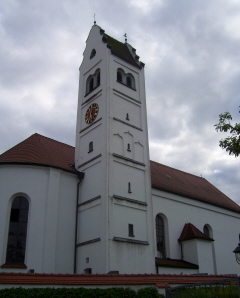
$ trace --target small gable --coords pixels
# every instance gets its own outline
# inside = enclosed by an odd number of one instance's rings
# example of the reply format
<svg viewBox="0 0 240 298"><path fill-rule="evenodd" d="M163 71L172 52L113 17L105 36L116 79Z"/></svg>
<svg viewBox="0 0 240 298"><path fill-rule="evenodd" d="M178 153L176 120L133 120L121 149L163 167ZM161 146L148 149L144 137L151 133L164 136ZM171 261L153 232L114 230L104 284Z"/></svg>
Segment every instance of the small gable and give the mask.
<svg viewBox="0 0 240 298"><path fill-rule="evenodd" d="M190 223L186 223L182 231L180 238L177 240L180 242L193 239L200 239L210 241L214 241L213 239L207 236L198 229L192 224Z"/></svg>

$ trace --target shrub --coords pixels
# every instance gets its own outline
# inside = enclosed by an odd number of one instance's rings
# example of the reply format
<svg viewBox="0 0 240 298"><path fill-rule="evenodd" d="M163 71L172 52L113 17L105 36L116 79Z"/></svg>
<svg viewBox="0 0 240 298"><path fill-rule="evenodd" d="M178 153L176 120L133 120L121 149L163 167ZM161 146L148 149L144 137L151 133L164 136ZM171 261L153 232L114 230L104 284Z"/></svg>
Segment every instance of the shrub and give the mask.
<svg viewBox="0 0 240 298"><path fill-rule="evenodd" d="M133 290L129 288L115 288L103 289L95 288L97 289L74 288L28 288L30 289L24 288L12 288L8 289L4 289L0 290L0 298L10 298L14 297L23 298L55 298L112 298L159 298L164 297L164 295L160 295L156 289L152 288L146 288L140 289L137 293Z"/></svg>

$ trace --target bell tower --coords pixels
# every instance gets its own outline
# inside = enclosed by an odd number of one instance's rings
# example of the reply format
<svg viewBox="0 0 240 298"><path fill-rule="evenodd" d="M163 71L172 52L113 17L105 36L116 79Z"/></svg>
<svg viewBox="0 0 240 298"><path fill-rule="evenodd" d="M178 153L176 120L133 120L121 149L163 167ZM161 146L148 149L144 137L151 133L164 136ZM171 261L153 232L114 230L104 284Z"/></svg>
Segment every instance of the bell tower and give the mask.
<svg viewBox="0 0 240 298"><path fill-rule="evenodd" d="M117 272L121 274L128 273L155 273L152 209L147 122L144 72L144 64L140 62L135 50L130 44L117 41L105 33L96 23L92 28L87 39L82 63L80 67L78 106L76 137L75 166L77 170L86 173L79 187L78 202L77 244L77 273L100 273Z"/></svg>

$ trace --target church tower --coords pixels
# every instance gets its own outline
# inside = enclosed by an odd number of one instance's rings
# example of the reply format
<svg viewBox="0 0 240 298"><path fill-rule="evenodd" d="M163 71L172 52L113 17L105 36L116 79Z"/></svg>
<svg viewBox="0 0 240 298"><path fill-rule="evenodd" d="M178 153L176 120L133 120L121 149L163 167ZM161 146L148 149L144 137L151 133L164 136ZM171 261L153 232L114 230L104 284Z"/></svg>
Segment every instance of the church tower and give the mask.
<svg viewBox="0 0 240 298"><path fill-rule="evenodd" d="M84 173L84 178L79 185L78 200L77 233L77 242L76 255L77 273L102 273L117 272L121 274L128 273L150 273L155 272L154 254L150 172L145 89L144 70L144 64L140 62L135 49L129 44L120 42L107 35L100 27L94 24L89 34L82 63L80 68L78 108L76 135L75 168Z"/></svg>

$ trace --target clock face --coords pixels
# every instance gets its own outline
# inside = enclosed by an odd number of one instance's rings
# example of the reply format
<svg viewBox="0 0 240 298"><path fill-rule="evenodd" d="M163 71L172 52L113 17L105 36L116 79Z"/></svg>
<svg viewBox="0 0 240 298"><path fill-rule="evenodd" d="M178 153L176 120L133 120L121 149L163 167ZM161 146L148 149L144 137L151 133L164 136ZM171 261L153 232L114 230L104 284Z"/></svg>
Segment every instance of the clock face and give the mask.
<svg viewBox="0 0 240 298"><path fill-rule="evenodd" d="M97 103L94 103L90 105L86 112L85 117L85 121L87 124L91 124L96 118L98 114L99 108Z"/></svg>

